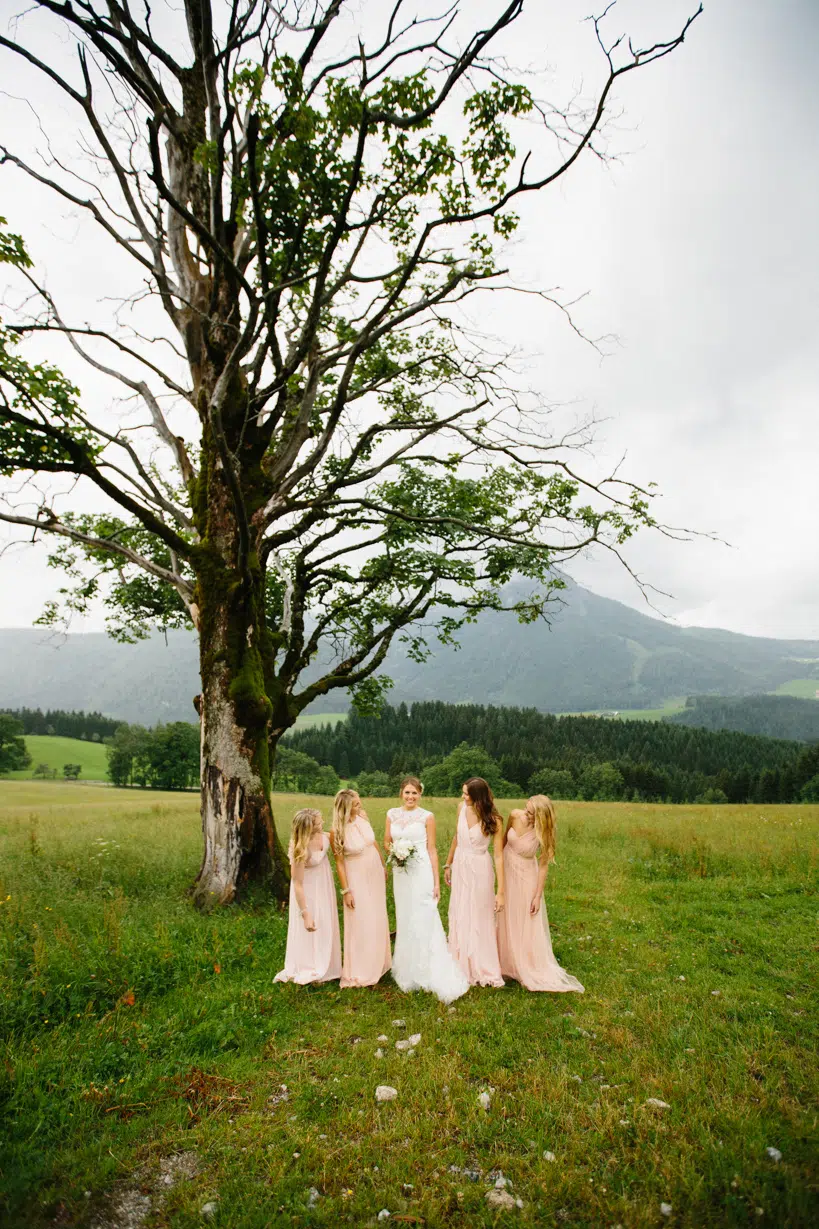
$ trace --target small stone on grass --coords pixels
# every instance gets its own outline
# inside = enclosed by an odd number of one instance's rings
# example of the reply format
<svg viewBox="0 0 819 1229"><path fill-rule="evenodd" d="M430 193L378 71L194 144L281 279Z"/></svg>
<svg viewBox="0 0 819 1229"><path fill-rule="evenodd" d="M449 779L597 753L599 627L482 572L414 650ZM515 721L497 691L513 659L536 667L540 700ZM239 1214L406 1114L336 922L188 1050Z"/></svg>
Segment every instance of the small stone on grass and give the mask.
<svg viewBox="0 0 819 1229"><path fill-rule="evenodd" d="M664 1217L671 1217L673 1209L671 1204L665 1202L661 1202L660 1207L660 1214Z"/></svg>
<svg viewBox="0 0 819 1229"><path fill-rule="evenodd" d="M517 1207L514 1197L504 1190L492 1189L485 1194L486 1201L490 1208L498 1210L511 1210Z"/></svg>
<svg viewBox="0 0 819 1229"><path fill-rule="evenodd" d="M781 1161L782 1157L781 1151L774 1147L766 1147L766 1154L773 1162L777 1164Z"/></svg>
<svg viewBox="0 0 819 1229"><path fill-rule="evenodd" d="M375 1098L378 1103L388 1102L396 1099L398 1095L398 1091L394 1087L383 1085L378 1085L375 1090Z"/></svg>
<svg viewBox="0 0 819 1229"><path fill-rule="evenodd" d="M217 1216L219 1209L218 1201L209 1201L203 1205L200 1211L201 1216L206 1219L211 1220Z"/></svg>
<svg viewBox="0 0 819 1229"><path fill-rule="evenodd" d="M556 1162L556 1155L551 1151L548 1150L543 1152L543 1159L548 1162L552 1163Z"/></svg>

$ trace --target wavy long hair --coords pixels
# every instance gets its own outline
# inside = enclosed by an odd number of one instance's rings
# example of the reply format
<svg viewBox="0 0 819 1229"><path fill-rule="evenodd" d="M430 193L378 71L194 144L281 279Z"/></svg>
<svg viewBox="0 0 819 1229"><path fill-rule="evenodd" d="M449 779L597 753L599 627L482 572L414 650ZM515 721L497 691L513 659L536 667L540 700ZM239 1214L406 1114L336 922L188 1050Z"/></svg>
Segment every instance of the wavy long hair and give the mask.
<svg viewBox="0 0 819 1229"><path fill-rule="evenodd" d="M547 858L547 863L554 861L556 850L556 815L554 805L547 796L540 794L530 797L529 802L533 811L533 825L540 849L541 857L544 853Z"/></svg>
<svg viewBox="0 0 819 1229"><path fill-rule="evenodd" d="M313 825L316 818L322 819L321 812L313 808L304 808L296 812L293 817L291 829L291 857L296 862L305 862L308 855L309 845L313 832Z"/></svg>
<svg viewBox="0 0 819 1229"><path fill-rule="evenodd" d="M347 787L337 792L334 800L332 825L331 829L335 844L335 848L343 855L347 823L353 818L353 812L359 797L356 791Z"/></svg>
<svg viewBox="0 0 819 1229"><path fill-rule="evenodd" d="M471 804L479 818L484 835L488 837L495 835L502 823L502 818L496 807L492 790L484 778L475 777L465 781L465 787Z"/></svg>

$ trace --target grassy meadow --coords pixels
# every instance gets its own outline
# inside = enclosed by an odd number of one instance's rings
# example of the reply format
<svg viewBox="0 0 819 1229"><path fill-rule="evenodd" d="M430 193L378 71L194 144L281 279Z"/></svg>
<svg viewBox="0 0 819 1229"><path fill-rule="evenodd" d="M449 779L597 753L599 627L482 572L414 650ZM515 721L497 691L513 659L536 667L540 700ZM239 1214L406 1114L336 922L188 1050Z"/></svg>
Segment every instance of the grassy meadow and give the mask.
<svg viewBox="0 0 819 1229"><path fill-rule="evenodd" d="M197 916L185 895L200 860L197 802L194 797L20 781L0 783L0 1219L6 1226L195 1226L212 1203L211 1223L230 1227L374 1225L382 1209L400 1223L422 1225L686 1226L809 1225L818 1221L816 1133L817 842L819 806L696 807L566 802L559 809L558 860L546 890L556 956L587 987L584 997L475 988L450 1011L426 995L402 996L388 979L373 992L274 985L284 952L286 917L266 902ZM495 1212L486 1200L498 1170L523 1206ZM454 802L435 802L442 854L454 824ZM283 834L301 796L275 799ZM395 1040L416 1032L422 1037L413 1056L395 1050ZM397 1100L376 1105L377 1084L396 1087ZM373 799L369 814L380 831L387 802ZM480 1108L478 1094L491 1090L490 1109Z"/></svg>
<svg viewBox="0 0 819 1229"><path fill-rule="evenodd" d="M102 743L51 735L26 735L24 740L32 762L26 769L10 773L0 779L0 790L4 780L15 780L31 779L35 768L40 764L46 764L49 769L56 770L58 778L62 779L64 765L68 763L79 764L81 768L80 780L107 781L107 761L106 748Z"/></svg>

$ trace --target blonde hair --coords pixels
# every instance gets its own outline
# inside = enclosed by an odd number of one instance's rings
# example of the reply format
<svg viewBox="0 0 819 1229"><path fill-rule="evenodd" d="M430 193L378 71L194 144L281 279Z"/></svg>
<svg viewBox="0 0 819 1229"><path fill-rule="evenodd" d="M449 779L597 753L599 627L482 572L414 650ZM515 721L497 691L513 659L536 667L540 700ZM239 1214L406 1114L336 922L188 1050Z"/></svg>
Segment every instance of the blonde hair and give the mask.
<svg viewBox="0 0 819 1229"><path fill-rule="evenodd" d="M344 788L337 792L334 800L332 826L331 830L334 840L336 850L343 855L345 838L346 826L350 822L358 796L357 791L349 788Z"/></svg>
<svg viewBox="0 0 819 1229"><path fill-rule="evenodd" d="M545 853L548 862L554 861L556 849L556 817L554 805L550 799L542 794L532 796L529 800L533 813L533 825L540 849L541 856Z"/></svg>
<svg viewBox="0 0 819 1229"><path fill-rule="evenodd" d="M303 862L307 860L309 843L313 833L313 826L316 818L322 820L321 812L313 808L304 808L296 812L293 818L291 828L291 856L294 862Z"/></svg>

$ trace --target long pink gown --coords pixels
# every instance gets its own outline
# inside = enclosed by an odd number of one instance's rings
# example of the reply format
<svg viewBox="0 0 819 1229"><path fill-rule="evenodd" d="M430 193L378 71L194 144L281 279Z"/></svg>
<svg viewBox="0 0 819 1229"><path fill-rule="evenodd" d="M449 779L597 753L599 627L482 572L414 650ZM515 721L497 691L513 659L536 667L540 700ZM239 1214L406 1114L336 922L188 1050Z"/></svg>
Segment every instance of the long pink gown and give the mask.
<svg viewBox="0 0 819 1229"><path fill-rule="evenodd" d="M306 929L295 894L295 885L291 878L289 900L289 912L285 967L275 977L275 981L302 984L338 979L341 974L341 948L336 893L332 870L328 859L329 837L323 832L321 850L308 850L304 874L305 903L316 924L316 930L311 932Z"/></svg>
<svg viewBox="0 0 819 1229"><path fill-rule="evenodd" d="M342 988L374 985L391 968L391 954L384 868L376 847L374 832L368 820L358 816L346 824L344 854L348 885L354 897L355 908L344 908L344 958L340 984Z"/></svg>
<svg viewBox="0 0 819 1229"><path fill-rule="evenodd" d="M470 827L466 818L466 806L461 806L457 823L457 842L452 867L452 883L449 907L449 950L471 984L498 987L504 986L499 958L495 909L495 872L489 849L490 838L485 835L479 821Z"/></svg>
<svg viewBox="0 0 819 1229"><path fill-rule="evenodd" d="M553 953L545 901L536 915L530 914L530 904L537 890L538 873L537 838L533 828L519 836L510 826L504 851L505 883L505 907L499 923L498 936L501 967L504 975L514 979L530 991L566 992L585 992L582 984L558 965Z"/></svg>

